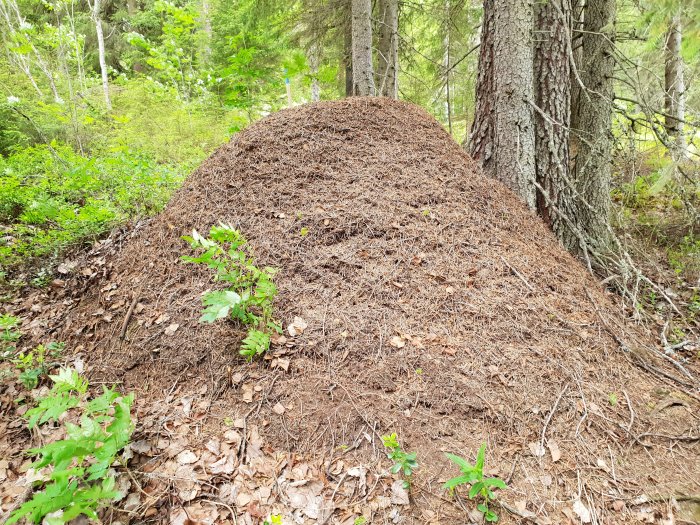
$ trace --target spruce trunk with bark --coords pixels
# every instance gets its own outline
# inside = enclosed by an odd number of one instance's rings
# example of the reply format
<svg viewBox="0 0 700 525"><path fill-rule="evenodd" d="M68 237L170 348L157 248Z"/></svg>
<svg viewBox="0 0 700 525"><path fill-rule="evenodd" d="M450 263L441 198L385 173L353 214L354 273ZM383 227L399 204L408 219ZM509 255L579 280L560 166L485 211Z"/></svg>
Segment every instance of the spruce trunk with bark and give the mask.
<svg viewBox="0 0 700 525"><path fill-rule="evenodd" d="M683 132L683 123L685 116L685 83L681 50L682 39L681 18L680 13L676 13L671 19L665 40L665 126L670 142L669 146L673 160L677 162L684 160L686 156L686 144Z"/></svg>
<svg viewBox="0 0 700 525"><path fill-rule="evenodd" d="M570 226L576 212L573 190L570 186L569 167L569 132L571 117L571 81L570 64L572 11L571 0L550 0L536 6L535 16L534 81L536 110L535 115L535 145L537 193L536 204L538 213L568 250L574 250L579 243Z"/></svg>
<svg viewBox="0 0 700 525"><path fill-rule="evenodd" d="M344 26L344 41L343 66L345 74L345 93L346 97L351 97L354 93L352 58L352 32L351 15L350 13L351 9L348 5L348 12L350 15Z"/></svg>
<svg viewBox="0 0 700 525"><path fill-rule="evenodd" d="M522 198L531 209L535 209L535 144L533 98L533 56L532 35L534 11L532 0L499 0L494 19L493 65L494 71L495 93L494 144L493 149L494 161L489 164L489 175L503 182Z"/></svg>
<svg viewBox="0 0 700 525"><path fill-rule="evenodd" d="M577 97L572 106L572 128L570 144L571 168L571 179L575 190L576 222L579 231L593 249L602 252L606 251L611 240L609 221L611 205L610 191L611 179L611 153L612 143L611 124L612 114L615 23L616 0L588 0L583 17L583 25L580 37L582 49L579 75L583 87L577 91Z"/></svg>
<svg viewBox="0 0 700 525"><path fill-rule="evenodd" d="M494 23L494 0L483 0L483 13L481 29L475 101L474 117L466 147L467 151L475 160L479 161L485 173L490 173L493 157L494 115L495 111L494 102L494 59L493 55Z"/></svg>
<svg viewBox="0 0 700 525"><path fill-rule="evenodd" d="M371 17L372 5L371 0L352 0L352 56L353 78L353 88L354 94L361 96L375 95L375 89L372 56L372 34Z"/></svg>
<svg viewBox="0 0 700 525"><path fill-rule="evenodd" d="M398 0L379 0L379 17L380 23L378 49L378 68L381 80L380 89L381 94L394 99L398 99Z"/></svg>

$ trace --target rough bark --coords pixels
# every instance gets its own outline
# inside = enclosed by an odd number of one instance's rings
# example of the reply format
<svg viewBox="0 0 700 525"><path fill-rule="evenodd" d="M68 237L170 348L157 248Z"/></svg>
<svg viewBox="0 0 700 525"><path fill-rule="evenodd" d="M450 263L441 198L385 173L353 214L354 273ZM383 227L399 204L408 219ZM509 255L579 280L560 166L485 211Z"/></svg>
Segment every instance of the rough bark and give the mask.
<svg viewBox="0 0 700 525"><path fill-rule="evenodd" d="M566 248L572 251L579 244L567 221L575 211L572 203L573 192L569 185L569 137L571 93L570 53L571 17L571 0L550 0L536 5L535 18L534 81L536 106L535 123L536 179L539 187L536 200L538 213L551 228Z"/></svg>
<svg viewBox="0 0 700 525"><path fill-rule="evenodd" d="M354 94L353 83L352 52L352 35L351 12L351 5L350 7L351 0L348 0L348 14L350 15L347 20L344 27L344 42L343 65L345 76L345 93L346 97L352 96Z"/></svg>
<svg viewBox="0 0 700 525"><path fill-rule="evenodd" d="M98 45L98 54L102 80L103 90L105 100L105 104L108 110L112 109L111 101L109 91L109 87L107 67L105 55L105 48L102 21L100 15L100 0L93 0L92 11L92 18L95 25Z"/></svg>
<svg viewBox="0 0 700 525"><path fill-rule="evenodd" d="M681 53L682 33L680 13L676 13L670 21L665 40L665 127L671 143L671 154L674 161L680 161L686 158L686 144L683 132L683 122L685 115L685 83L683 67L683 61Z"/></svg>
<svg viewBox="0 0 700 525"><path fill-rule="evenodd" d="M610 241L609 233L611 166L611 127L614 59L612 55L615 35L614 29L616 6L615 0L589 0L584 13L583 30L581 36L582 53L579 74L585 88L581 90L575 105L572 109L572 130L570 144L570 156L572 160L571 175L576 192L576 220L578 228L592 246L599 251L605 251Z"/></svg>
<svg viewBox="0 0 700 525"><path fill-rule="evenodd" d="M371 0L352 0L352 52L353 78L354 94L361 96L375 95L375 89L372 56L372 37L371 14L372 7Z"/></svg>
<svg viewBox="0 0 700 525"><path fill-rule="evenodd" d="M533 98L533 57L532 34L534 12L532 0L510 0L497 3L498 7L495 12L495 32L493 58L494 62L495 92L495 118L494 147L495 161L491 166L490 174L504 183L520 196L531 209L535 209L535 144Z"/></svg>
<svg viewBox="0 0 700 525"><path fill-rule="evenodd" d="M311 76L311 102L318 102L320 99L320 84L318 76L318 72L320 61L321 47L319 43L316 41L309 46L308 54L310 74Z"/></svg>
<svg viewBox="0 0 700 525"><path fill-rule="evenodd" d="M380 23L378 49L378 70L381 78L380 91L382 95L395 99L398 99L398 0L379 0L379 17Z"/></svg>
<svg viewBox="0 0 700 525"><path fill-rule="evenodd" d="M493 55L494 33L494 0L483 0L483 13L481 29L477 79L476 85L474 118L466 146L468 151L473 158L480 162L485 173L490 173L493 156L494 128L494 59Z"/></svg>

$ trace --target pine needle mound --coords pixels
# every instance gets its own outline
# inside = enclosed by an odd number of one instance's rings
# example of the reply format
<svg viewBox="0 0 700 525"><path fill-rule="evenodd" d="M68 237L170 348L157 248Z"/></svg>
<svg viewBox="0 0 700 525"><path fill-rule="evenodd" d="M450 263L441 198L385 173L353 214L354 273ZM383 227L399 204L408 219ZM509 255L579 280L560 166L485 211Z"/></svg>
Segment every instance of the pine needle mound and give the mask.
<svg viewBox="0 0 700 525"><path fill-rule="evenodd" d="M362 457L382 458L378 435L397 431L405 449L418 451L417 483L439 495L441 481L455 473L442 454L446 450L472 459L482 441L489 441L488 465L511 483L514 499L569 504L575 494L613 520L612 502L653 489L653 494L692 490L692 472L700 472L698 441L662 436L698 436L697 402L678 387L649 372L653 368L678 376L672 366L645 357L644 346L652 342L639 328L627 326L610 296L557 242L546 226L500 183L482 177L471 160L432 117L413 105L377 98L355 98L304 106L273 114L235 136L192 174L161 215L133 230L120 251L107 259L102 278L91 284L79 304L52 327L56 338L81 351L92 373L153 398L200 389L204 385L219 411L208 424L215 427L224 416L270 422L260 430L273 445L304 454L334 456L346 445ZM284 324L286 339L273 346L270 358L248 364L237 353L245 329L227 321L200 325L201 293L217 287L209 270L181 263L180 256L192 253L181 237L196 229L204 234L218 222L231 223L250 240L258 264L278 268L276 315ZM296 316L308 324L303 333L292 338L285 330ZM252 405L244 400L247 384L260 384ZM286 409L283 416L272 410L278 402Z"/></svg>

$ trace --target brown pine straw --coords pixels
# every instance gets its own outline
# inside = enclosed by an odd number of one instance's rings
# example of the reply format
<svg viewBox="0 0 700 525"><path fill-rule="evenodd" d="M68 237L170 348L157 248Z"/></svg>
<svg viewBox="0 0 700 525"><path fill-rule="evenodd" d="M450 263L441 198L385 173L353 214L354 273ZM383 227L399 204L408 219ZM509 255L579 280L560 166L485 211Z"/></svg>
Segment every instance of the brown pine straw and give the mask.
<svg viewBox="0 0 700 525"><path fill-rule="evenodd" d="M651 334L623 318L613 296L601 287L578 261L561 249L550 231L503 186L480 175L474 164L433 118L414 105L380 98L354 98L280 111L238 134L189 177L162 214L135 230L119 252L106 256L104 276L93 280L79 300L46 320L47 330L70 348L81 348L93 377L118 382L153 401L206 387L218 396L212 413L258 420L267 441L306 456L337 457L345 446L362 443L347 456L358 462L387 462L376 435L397 432L405 449L418 451L419 509L457 471L444 457L444 450L472 459L481 442L488 441L487 468L512 479L505 500L528 500L531 511L561 523L559 510L579 494L601 524L625 519L612 510L611 503L652 489L654 493L697 493L691 474L700 472L698 413L697 384L676 382L678 369L643 348L655 345ZM271 359L248 364L236 352L245 331L231 322L200 325L201 293L217 287L207 269L184 264L178 259L190 250L181 238L194 228L203 233L219 221L238 227L249 239L259 264L278 268L276 314L286 327L298 315L309 324L303 334L273 348L273 353L292 362L274 385ZM259 384L265 397L256 416L242 399L241 384ZM531 454L541 440L544 447L556 442L563 456L557 462ZM221 430L221 418L204 421L201 435ZM278 401L287 408L282 417L271 410ZM164 332L172 324L180 325L172 336ZM238 372L246 378L229 384ZM135 296L140 304L128 312ZM71 285L79 289L79 275Z"/></svg>

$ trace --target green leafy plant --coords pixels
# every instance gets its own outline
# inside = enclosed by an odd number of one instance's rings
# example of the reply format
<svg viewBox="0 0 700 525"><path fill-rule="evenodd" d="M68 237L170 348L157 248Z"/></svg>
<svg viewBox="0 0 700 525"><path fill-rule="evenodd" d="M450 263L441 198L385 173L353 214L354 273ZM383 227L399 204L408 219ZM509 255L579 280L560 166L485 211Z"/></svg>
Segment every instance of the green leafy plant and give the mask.
<svg viewBox="0 0 700 525"><path fill-rule="evenodd" d="M267 267L261 269L256 266L246 239L240 232L229 225L220 224L211 228L207 239L194 230L191 236L182 237L200 254L194 257L184 256L182 260L189 263L203 264L216 271L215 280L229 284L225 290L211 291L204 294L202 298L204 309L199 321L212 323L219 319L226 318L239 322L248 328L247 336L242 342L240 353L249 360L264 353L269 349L271 336L273 331L281 332L281 326L273 319L273 302L278 290L273 281L275 269Z"/></svg>
<svg viewBox="0 0 700 525"><path fill-rule="evenodd" d="M97 520L97 509L119 496L111 466L118 459L118 455L129 442L134 428L130 412L134 394L123 396L114 390L103 387L102 395L88 400L88 381L72 369L61 369L57 375L50 377L54 384L48 395L40 400L38 406L26 412L30 430L49 421L63 421L66 438L49 443L39 448L29 450L28 454L37 458L31 467L37 470L47 467L48 478L39 483L31 500L25 503L11 515L7 523L12 524L26 517L31 523L39 523L48 515L46 522L52 525L66 523L81 515ZM78 412L78 424L71 423L62 415L71 410Z"/></svg>
<svg viewBox="0 0 700 525"><path fill-rule="evenodd" d="M505 482L499 478L495 477L491 478L484 478L483 470L485 461L486 443L483 443L478 452L474 466L459 456L447 452L446 457L459 466L462 474L447 481L444 486L448 490L453 493L457 487L464 485L470 485L470 489L468 495L470 499L480 498L481 502L477 504L477 510L484 514L484 517L487 522L498 522L498 516L494 511L489 508L489 505L496 497L493 489L505 489L507 486Z"/></svg>
<svg viewBox="0 0 700 525"><path fill-rule="evenodd" d="M24 352L20 352L12 361L19 372L19 381L28 389L32 389L38 386L41 377L46 376L51 369L58 364L56 361L63 351L65 344L52 342L47 345L40 344L34 349L25 354Z"/></svg>
<svg viewBox="0 0 700 525"><path fill-rule="evenodd" d="M388 449L387 455L394 463L390 470L393 474L402 473L404 477L404 488L410 488L412 474L414 470L418 468L418 464L416 460L417 453L413 452L408 453L403 450L400 444L396 432L389 435L382 436L383 445Z"/></svg>
<svg viewBox="0 0 700 525"><path fill-rule="evenodd" d="M19 318L6 314L0 314L0 358L4 359L10 356L15 350L15 343L19 340L21 333L16 329L19 324Z"/></svg>

